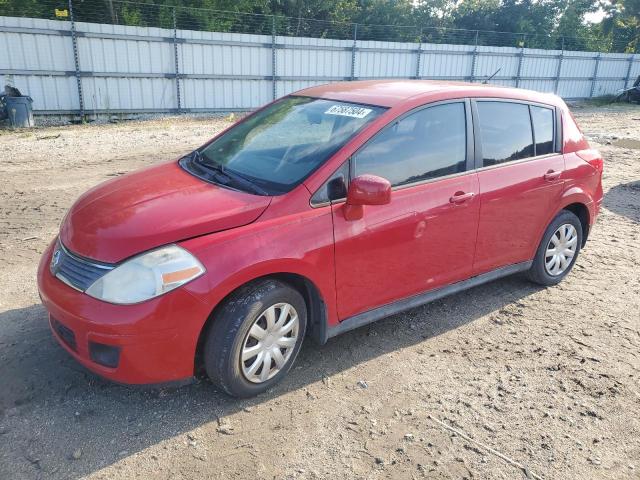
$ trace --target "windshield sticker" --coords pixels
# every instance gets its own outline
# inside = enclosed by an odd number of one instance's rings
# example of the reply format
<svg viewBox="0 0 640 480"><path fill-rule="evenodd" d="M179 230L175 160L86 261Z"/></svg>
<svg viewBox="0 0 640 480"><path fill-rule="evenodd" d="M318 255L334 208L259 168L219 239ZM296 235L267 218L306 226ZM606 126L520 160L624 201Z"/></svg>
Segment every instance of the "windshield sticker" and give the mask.
<svg viewBox="0 0 640 480"><path fill-rule="evenodd" d="M373 111L370 109L362 107L342 105L332 105L324 114L343 116L357 118L363 118Z"/></svg>

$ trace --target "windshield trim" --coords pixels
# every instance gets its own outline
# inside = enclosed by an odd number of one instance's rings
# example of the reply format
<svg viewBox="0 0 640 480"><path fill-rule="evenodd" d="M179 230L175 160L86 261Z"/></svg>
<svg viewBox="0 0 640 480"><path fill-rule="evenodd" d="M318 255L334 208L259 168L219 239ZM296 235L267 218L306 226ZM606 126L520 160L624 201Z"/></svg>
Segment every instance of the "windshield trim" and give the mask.
<svg viewBox="0 0 640 480"><path fill-rule="evenodd" d="M310 98L316 100L324 100L345 103L367 107L372 107L386 111L390 109L390 106L378 104L362 102L362 101L349 100L342 98L336 98L329 96L324 96L320 97L302 94L300 93L298 94L293 94L287 95L277 100L280 100L286 98Z"/></svg>

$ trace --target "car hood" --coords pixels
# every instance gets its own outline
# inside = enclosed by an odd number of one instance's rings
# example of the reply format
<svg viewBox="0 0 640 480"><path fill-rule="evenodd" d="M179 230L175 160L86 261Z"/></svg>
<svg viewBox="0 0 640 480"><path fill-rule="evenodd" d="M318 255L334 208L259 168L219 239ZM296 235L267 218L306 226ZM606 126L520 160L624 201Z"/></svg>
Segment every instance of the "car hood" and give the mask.
<svg viewBox="0 0 640 480"><path fill-rule="evenodd" d="M81 256L107 263L115 263L131 256L156 247L189 238L245 225L255 221L269 205L272 197L249 194L228 189L205 182L187 173L174 161L138 171L103 183L83 194L70 209L61 226L60 239L69 250Z"/></svg>

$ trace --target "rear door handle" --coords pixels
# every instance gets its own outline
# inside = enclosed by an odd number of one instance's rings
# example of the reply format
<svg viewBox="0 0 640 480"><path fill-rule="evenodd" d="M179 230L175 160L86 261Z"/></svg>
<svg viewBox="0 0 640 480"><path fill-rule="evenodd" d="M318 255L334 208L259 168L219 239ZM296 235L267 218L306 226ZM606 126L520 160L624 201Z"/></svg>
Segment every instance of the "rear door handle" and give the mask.
<svg viewBox="0 0 640 480"><path fill-rule="evenodd" d="M474 197L475 193L471 192L466 193L462 192L457 192L451 197L450 198L450 203L457 204L463 203L464 202Z"/></svg>
<svg viewBox="0 0 640 480"><path fill-rule="evenodd" d="M560 177L562 172L558 171L550 170L544 175L544 179L547 181L552 181L556 180Z"/></svg>

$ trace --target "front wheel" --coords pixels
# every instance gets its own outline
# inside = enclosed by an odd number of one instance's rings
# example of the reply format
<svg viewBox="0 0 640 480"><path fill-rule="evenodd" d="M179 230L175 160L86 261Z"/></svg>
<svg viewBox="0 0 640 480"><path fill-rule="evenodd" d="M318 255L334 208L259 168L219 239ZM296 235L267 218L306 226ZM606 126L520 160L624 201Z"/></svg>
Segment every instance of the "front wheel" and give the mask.
<svg viewBox="0 0 640 480"><path fill-rule="evenodd" d="M554 219L547 228L539 246L528 274L529 279L534 282L546 286L556 285L569 273L577 259L582 243L583 232L581 223L577 216L571 212L563 210Z"/></svg>
<svg viewBox="0 0 640 480"><path fill-rule="evenodd" d="M268 279L255 282L243 287L221 306L216 313L205 343L204 356L205 369L212 381L232 396L241 397L250 397L265 391L280 381L290 369L300 349L306 329L307 314L305 301L298 291L286 284L275 280Z"/></svg>

